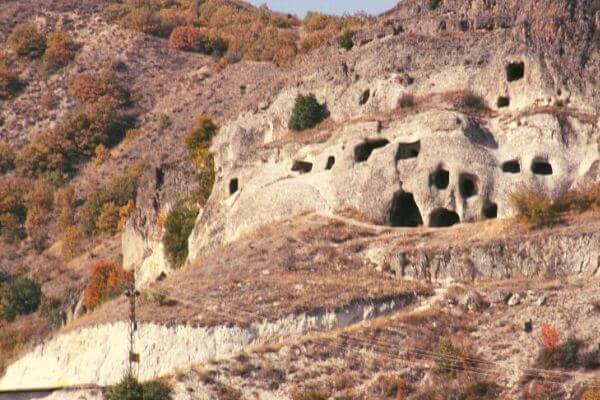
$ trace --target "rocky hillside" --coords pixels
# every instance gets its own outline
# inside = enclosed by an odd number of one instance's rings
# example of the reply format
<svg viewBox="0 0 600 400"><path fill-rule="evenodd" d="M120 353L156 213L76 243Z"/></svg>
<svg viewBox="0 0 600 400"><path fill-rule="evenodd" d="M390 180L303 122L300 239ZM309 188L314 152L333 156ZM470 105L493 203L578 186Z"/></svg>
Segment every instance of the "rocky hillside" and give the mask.
<svg viewBox="0 0 600 400"><path fill-rule="evenodd" d="M383 15L334 17L311 12L304 20L240 2L220 0L62 1L0 1L0 315L0 367L5 368L2 389L117 383L126 371L128 301L121 293L133 285L139 290L137 344L140 379L166 378L178 399L440 398L442 391L458 398L590 399L599 394L594 377L600 362L597 340L600 262L600 1L405 0ZM98 399L98 390L53 394Z"/></svg>

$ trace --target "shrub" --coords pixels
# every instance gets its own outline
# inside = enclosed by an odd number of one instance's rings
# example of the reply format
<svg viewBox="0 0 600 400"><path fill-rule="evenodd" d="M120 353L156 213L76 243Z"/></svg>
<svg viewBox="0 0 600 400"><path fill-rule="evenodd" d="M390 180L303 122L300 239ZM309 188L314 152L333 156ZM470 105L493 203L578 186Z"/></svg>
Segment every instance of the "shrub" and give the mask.
<svg viewBox="0 0 600 400"><path fill-rule="evenodd" d="M218 133L219 127L215 125L211 118L205 115L201 115L194 126L186 135L184 140L187 148L191 155L195 155L199 150L207 148L210 146L212 138Z"/></svg>
<svg viewBox="0 0 600 400"><path fill-rule="evenodd" d="M101 14L104 20L109 23L113 23L117 22L127 16L129 9L126 5L118 3L112 3L104 8Z"/></svg>
<svg viewBox="0 0 600 400"><path fill-rule="evenodd" d="M103 96L113 100L116 106L124 105L129 99L128 93L119 83L116 77L112 72L105 71L96 73L84 74L79 75L72 80L70 87L71 93L75 100L83 104L97 103Z"/></svg>
<svg viewBox="0 0 600 400"><path fill-rule="evenodd" d="M586 370L594 370L600 368L600 349L595 350L589 351L583 354L582 359L582 364Z"/></svg>
<svg viewBox="0 0 600 400"><path fill-rule="evenodd" d="M84 290L83 295L84 305L89 309L93 309L108 299L115 297L122 293L125 289L129 288L133 282L131 273L126 271L121 267L110 261L102 260L91 265L91 274L87 285Z"/></svg>
<svg viewBox="0 0 600 400"><path fill-rule="evenodd" d="M600 400L600 381L590 381L587 386L586 390L582 393L580 398L578 399L581 400Z"/></svg>
<svg viewBox="0 0 600 400"><path fill-rule="evenodd" d="M41 57L44 53L46 45L45 37L39 31L36 25L28 22L24 22L16 25L9 36L7 41L8 47L20 56L27 56L33 58Z"/></svg>
<svg viewBox="0 0 600 400"><path fill-rule="evenodd" d="M120 219L120 213L119 215L120 208L113 202L108 202L103 205L100 213L96 222L96 226L99 231L107 233L111 235L115 235L118 230L118 226Z"/></svg>
<svg viewBox="0 0 600 400"><path fill-rule="evenodd" d="M43 296L40 305L40 312L44 317L48 319L51 324L55 329L63 325L66 321L66 315L65 311L60 308L62 304L60 300L54 298Z"/></svg>
<svg viewBox="0 0 600 400"><path fill-rule="evenodd" d="M542 343L547 349L551 350L555 350L558 345L560 337L559 333L557 329L550 325L542 325L540 329L540 339Z"/></svg>
<svg viewBox="0 0 600 400"><path fill-rule="evenodd" d="M104 400L170 400L172 397L172 389L166 381L157 380L141 383L134 377L130 375L127 375L118 383L107 390L104 396Z"/></svg>
<svg viewBox="0 0 600 400"><path fill-rule="evenodd" d="M315 126L319 123L327 116L324 107L320 104L319 104L314 94L312 94L304 95L299 94L296 98L295 103L288 125L291 130L299 131L311 128Z"/></svg>
<svg viewBox="0 0 600 400"><path fill-rule="evenodd" d="M355 34L352 30L347 29L346 30L345 29L339 38L338 37L338 42L339 46L347 51L351 50L354 46L354 44L353 39Z"/></svg>
<svg viewBox="0 0 600 400"><path fill-rule="evenodd" d="M159 131L162 132L167 129L171 126L173 122L171 118L166 114L162 114L159 121Z"/></svg>
<svg viewBox="0 0 600 400"><path fill-rule="evenodd" d="M485 110L488 108L485 100L480 96L472 92L468 91L467 92L461 93L458 97L456 102L456 106L460 108L464 108L474 110Z"/></svg>
<svg viewBox="0 0 600 400"><path fill-rule="evenodd" d="M3 174L15 168L15 155L12 149L8 143L4 141L0 141L0 174Z"/></svg>
<svg viewBox="0 0 600 400"><path fill-rule="evenodd" d="M329 398L328 397L321 393L317 391L308 390L310 391L306 391L295 393L292 397L293 400L326 400Z"/></svg>
<svg viewBox="0 0 600 400"><path fill-rule="evenodd" d="M12 98L17 95L23 86L23 84L16 73L9 71L4 65L0 64L0 100L4 100Z"/></svg>
<svg viewBox="0 0 600 400"><path fill-rule="evenodd" d="M76 204L75 191L71 186L57 190L54 194L54 207L57 213L56 221L58 229L61 231L75 224L75 212Z"/></svg>
<svg viewBox="0 0 600 400"><path fill-rule="evenodd" d="M194 22L195 18L190 9L179 9L174 7L172 8L164 8L155 12L154 16L156 25L156 35L161 37L168 38L175 28L182 26L191 26Z"/></svg>
<svg viewBox="0 0 600 400"><path fill-rule="evenodd" d="M401 108L409 108L414 106L415 104L415 99L413 94L411 93L403 93L399 100L398 101L398 106Z"/></svg>
<svg viewBox="0 0 600 400"><path fill-rule="evenodd" d="M428 6L430 10L436 10L439 5L440 4L441 0L428 0Z"/></svg>
<svg viewBox="0 0 600 400"><path fill-rule="evenodd" d="M600 184L594 183L589 186L569 191L561 195L553 203L548 195L529 190L521 189L511 194L511 201L520 218L533 225L541 226L554 224L558 222L560 213L572 211L575 212L583 212L587 210L600 208Z"/></svg>
<svg viewBox="0 0 600 400"><path fill-rule="evenodd" d="M446 338L442 338L439 342L434 356L434 360L436 367L436 371L443 373L449 373L461 368L462 364L460 360L461 352L454 345L450 339Z"/></svg>
<svg viewBox="0 0 600 400"><path fill-rule="evenodd" d="M97 146L96 147L94 151L95 155L94 160L94 164L97 166L101 165L107 161L110 157L110 152L107 147L102 144L101 144Z"/></svg>
<svg viewBox="0 0 600 400"><path fill-rule="evenodd" d="M198 171L199 187L198 200L203 204L209 197L213 188L215 179L214 158L209 149L211 144L212 139L218 132L219 128L207 115L201 115L198 119L195 125L186 135L184 140L187 148Z"/></svg>
<svg viewBox="0 0 600 400"><path fill-rule="evenodd" d="M61 249L61 256L64 261L68 261L74 258L81 250L82 245L83 237L81 230L76 226L69 226L62 230L61 240L62 244Z"/></svg>
<svg viewBox="0 0 600 400"><path fill-rule="evenodd" d="M130 10L120 21L121 25L126 28L149 34L159 35L160 31L159 22L155 16L153 10L149 7L141 7Z"/></svg>
<svg viewBox="0 0 600 400"><path fill-rule="evenodd" d="M587 210L596 208L596 209L600 208L600 183L594 183L582 188L571 190L558 197L554 203L553 208L558 212L567 212L571 211L578 212L583 212Z"/></svg>
<svg viewBox="0 0 600 400"><path fill-rule="evenodd" d="M2 313L5 319L9 321L13 320L19 315L26 315L37 311L41 301L42 293L40 286L36 281L25 277L19 277L9 283L2 298Z"/></svg>
<svg viewBox="0 0 600 400"><path fill-rule="evenodd" d="M305 34L302 38L299 44L299 50L303 53L307 53L315 49L320 47L328 41L330 35L328 32L320 31L316 31L318 32L313 32Z"/></svg>
<svg viewBox="0 0 600 400"><path fill-rule="evenodd" d="M126 206L130 202L134 203L137 192L137 188L139 176L136 171L116 177L111 183L91 193L83 205L81 209L79 217L81 229L85 235L90 236L94 234L100 228L98 222L106 204L112 203L119 208L116 216L120 218L120 208ZM104 227L112 226L103 221ZM109 214L108 209L105 213ZM119 221L117 217L117 224Z"/></svg>
<svg viewBox="0 0 600 400"><path fill-rule="evenodd" d="M207 54L212 54L220 56L224 54L227 50L227 45L225 41L214 32L205 28L198 28L190 26L178 27L174 29L169 38L169 47L179 50L197 52Z"/></svg>
<svg viewBox="0 0 600 400"><path fill-rule="evenodd" d="M409 393L409 388L406 382L402 379L394 375L380 375L373 384L372 391L371 389L373 395L377 396L377 398L385 399L390 398L392 399L403 398Z"/></svg>
<svg viewBox="0 0 600 400"><path fill-rule="evenodd" d="M188 255L188 239L194 227L196 219L199 213L199 209L195 206L190 206L182 202L170 210L165 222L165 232L163 238L163 242L167 257L174 267L180 267L185 261Z"/></svg>
<svg viewBox="0 0 600 400"><path fill-rule="evenodd" d="M208 149L203 149L196 154L196 164L198 172L198 181L199 185L197 194L197 198L200 202L202 204L206 203L212 192L216 177L214 161L214 157Z"/></svg>
<svg viewBox="0 0 600 400"><path fill-rule="evenodd" d="M581 343L577 339L570 337L558 346L554 348L543 347L537 357L536 364L542 368L550 369L559 367L564 368L572 368L576 366L578 362L578 354Z"/></svg>
<svg viewBox="0 0 600 400"><path fill-rule="evenodd" d="M44 57L44 61L45 69L50 73L55 72L69 64L75 57L77 53L77 48L70 35L60 30L56 30L48 35L47 40L47 45Z"/></svg>
<svg viewBox="0 0 600 400"><path fill-rule="evenodd" d="M80 162L86 160L95 155L95 150L99 145L112 146L119 142L132 123L130 119L117 110L115 102L110 98L102 97L97 102L90 104L82 111L68 113L61 122L51 129L44 131L30 143L21 149L15 163L27 174L34 176L39 176L50 173L70 174Z"/></svg>
<svg viewBox="0 0 600 400"><path fill-rule="evenodd" d="M552 207L552 203L550 198L547 194L530 190L520 189L510 194L510 200L513 206L516 210L520 219L527 223L536 226L546 226L555 224L558 220L558 216L556 210Z"/></svg>
<svg viewBox="0 0 600 400"><path fill-rule="evenodd" d="M24 224L26 220L27 214L26 204L24 199L26 182L21 180L8 179L0 179L0 237L10 243L25 238Z"/></svg>
<svg viewBox="0 0 600 400"><path fill-rule="evenodd" d="M571 368L577 365L578 359L578 354L581 343L573 337L569 337L560 347L560 356L559 365L564 368Z"/></svg>
<svg viewBox="0 0 600 400"><path fill-rule="evenodd" d="M42 180L34 181L32 188L26 196L27 215L24 225L28 235L33 240L34 248L40 253L45 247L46 241L48 237L47 232L47 224L50 218L53 202L52 195L53 189L49 183Z"/></svg>

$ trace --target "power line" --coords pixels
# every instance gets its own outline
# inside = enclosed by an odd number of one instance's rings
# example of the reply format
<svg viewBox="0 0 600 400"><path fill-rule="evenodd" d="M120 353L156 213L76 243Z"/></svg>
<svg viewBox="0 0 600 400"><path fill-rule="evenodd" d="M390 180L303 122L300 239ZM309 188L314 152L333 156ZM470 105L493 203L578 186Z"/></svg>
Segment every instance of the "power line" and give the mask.
<svg viewBox="0 0 600 400"><path fill-rule="evenodd" d="M447 361L455 361L456 365L448 362L448 369L462 371L483 376L496 376L500 373L514 372L518 371L529 377L543 376L545 382L561 385L565 382L556 380L556 378L577 377L590 378L582 373L514 366L506 363L494 362L472 357L454 357L450 355L443 355ZM396 345L371 339L368 341L342 333L336 336L351 340L357 345L371 346L371 350L395 362L415 363L409 359L396 360L404 354L409 355L428 361L435 361L440 355L427 350L414 347L399 349ZM245 310L220 302L219 306L259 319L266 319L263 315ZM195 309L200 309L199 305L175 296L170 296L174 299ZM332 346L347 351L352 348L347 345L330 342ZM400 331L386 327L387 332L405 335ZM231 317L229 313L210 310L214 313ZM211 301L220 301L217 297L204 295ZM476 365L463 365L464 362L470 362ZM589 384L595 388L600 386Z"/></svg>

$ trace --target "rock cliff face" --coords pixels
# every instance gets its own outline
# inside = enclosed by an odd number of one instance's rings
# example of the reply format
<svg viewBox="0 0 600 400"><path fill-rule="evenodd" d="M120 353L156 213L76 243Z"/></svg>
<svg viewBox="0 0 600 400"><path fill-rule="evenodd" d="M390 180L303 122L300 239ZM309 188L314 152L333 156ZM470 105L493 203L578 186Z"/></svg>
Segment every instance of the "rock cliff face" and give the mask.
<svg viewBox="0 0 600 400"><path fill-rule="evenodd" d="M224 124L213 144L217 176L213 193L200 216L189 242L189 264L194 263L203 253L271 221L308 212L336 213L350 210L374 222L401 227L425 226L442 227L457 223L512 216L508 194L521 187L545 192L554 197L565 191L598 180L600 172L598 107L600 100L597 78L600 68L599 34L600 12L594 2L504 2L482 1L443 1L436 10L429 10L419 1L405 1L356 34L354 50L347 52L329 47L319 49L294 65L277 84L278 93ZM143 200L123 236L125 264L136 265L145 283L168 269L160 244L160 232L143 224L169 209L167 205L158 210ZM331 115L328 120L309 132L290 132L287 125L296 95L313 92ZM150 198L156 182L150 181L143 197Z"/></svg>
<svg viewBox="0 0 600 400"><path fill-rule="evenodd" d="M179 201L192 195L197 186L194 179L195 171L191 163L180 163L176 164L165 164L151 168L145 173L141 181L136 202L138 206L128 220L122 236L123 266L127 269L134 269L136 273L136 285L144 286L155 281L161 274L171 272L170 264L166 257L162 242L163 228L162 224L170 209Z"/></svg>
<svg viewBox="0 0 600 400"><path fill-rule="evenodd" d="M509 194L517 188L534 188L554 196L596 180L598 167L598 116L582 103L580 108L555 104L561 101L550 88L539 84L544 68L533 56L498 56L496 62L486 67L454 66L421 79L416 71L408 88L402 74L395 74L369 81L361 80L342 86L327 83L319 88L303 87L284 90L265 112L244 115L223 128L214 145L218 175L214 192L190 240L190 261L196 259L207 246L229 241L269 221L314 211L333 213L350 209L377 223L403 227L423 225L439 227L491 218L511 216ZM288 133L286 125L296 94L313 90L331 112L330 126L319 129L307 141L305 133ZM514 82L512 73L519 75Z"/></svg>

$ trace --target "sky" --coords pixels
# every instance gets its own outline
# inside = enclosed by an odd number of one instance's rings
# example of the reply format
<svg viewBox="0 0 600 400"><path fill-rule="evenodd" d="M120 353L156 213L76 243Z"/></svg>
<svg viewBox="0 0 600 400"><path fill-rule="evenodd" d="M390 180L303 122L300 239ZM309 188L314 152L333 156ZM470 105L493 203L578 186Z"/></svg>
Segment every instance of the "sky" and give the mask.
<svg viewBox="0 0 600 400"><path fill-rule="evenodd" d="M276 11L294 14L302 18L308 11L319 11L327 13L340 15L346 13L353 13L359 11L364 11L370 14L378 14L388 10L397 4L398 0L300 0L249 0L249 3L258 6L266 3L271 10Z"/></svg>

